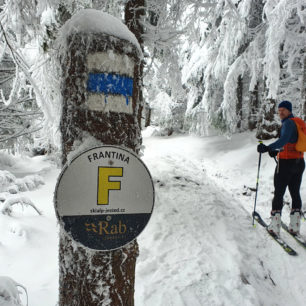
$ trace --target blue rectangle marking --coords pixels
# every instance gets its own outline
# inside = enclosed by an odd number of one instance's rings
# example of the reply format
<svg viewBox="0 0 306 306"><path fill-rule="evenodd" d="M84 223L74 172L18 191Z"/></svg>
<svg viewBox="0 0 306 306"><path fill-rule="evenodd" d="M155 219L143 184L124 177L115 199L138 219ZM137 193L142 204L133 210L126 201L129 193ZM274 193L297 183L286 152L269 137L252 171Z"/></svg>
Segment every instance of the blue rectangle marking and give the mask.
<svg viewBox="0 0 306 306"><path fill-rule="evenodd" d="M111 94L115 94L122 95L126 97L131 97L133 94L133 78L117 74L107 73L89 73L87 85L87 91L95 93L103 93L106 95Z"/></svg>

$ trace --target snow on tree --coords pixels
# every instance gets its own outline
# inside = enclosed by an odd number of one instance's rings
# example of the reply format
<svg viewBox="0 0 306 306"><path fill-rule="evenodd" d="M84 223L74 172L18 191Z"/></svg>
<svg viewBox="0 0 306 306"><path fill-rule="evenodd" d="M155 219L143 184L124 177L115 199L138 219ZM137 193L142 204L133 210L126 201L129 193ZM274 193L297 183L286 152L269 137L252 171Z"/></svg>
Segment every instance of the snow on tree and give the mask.
<svg viewBox="0 0 306 306"><path fill-rule="evenodd" d="M42 214L32 201L28 198L23 196L13 196L15 197L10 197L6 200L4 201L3 206L1 209L1 213L5 214L10 216L12 213L12 206L16 205L20 205L23 207L31 207L36 211L38 215L42 215Z"/></svg>
<svg viewBox="0 0 306 306"><path fill-rule="evenodd" d="M58 0L50 0L34 1L30 0L20 1L15 0L9 1L3 0L0 12L1 28L0 38L4 47L0 49L0 55L10 56L11 60L16 68L15 75L10 78L10 99L5 102L3 94L0 104L3 116L10 118L2 126L6 127L0 131L1 142L33 133L43 128L35 137L28 136L32 145L40 145L45 147L58 146L60 142L57 128L59 121L60 114L58 113L60 98L57 94L59 70L52 55L55 51L54 41L57 35L58 28L78 10L92 5L91 1L81 0L62 1ZM22 109L26 107L27 113L21 114ZM11 103L18 98L17 104ZM45 118L42 122L42 113ZM13 109L18 105L17 111Z"/></svg>
<svg viewBox="0 0 306 306"><path fill-rule="evenodd" d="M1 82L1 98L0 102L1 116L1 122L0 139L2 147L18 145L25 146L30 143L33 144L33 138L29 135L41 129L42 114L39 110L36 103L36 99L42 96L32 76L31 68L26 59L28 47L39 28L39 14L43 9L43 4L41 1L36 8L32 1L3 1L0 13L0 39L2 43L0 49L0 67L11 74ZM26 134L27 138L23 137L15 141ZM11 70L14 66L14 72ZM7 65L11 65L9 69Z"/></svg>
<svg viewBox="0 0 306 306"><path fill-rule="evenodd" d="M27 297L27 292L26 288L22 285L18 283L11 278L7 276L0 276L0 303L1 305L12 306L21 306L23 305L20 298L20 291L19 293L18 287L23 288ZM27 304L25 305L28 305L28 301Z"/></svg>
<svg viewBox="0 0 306 306"><path fill-rule="evenodd" d="M152 110L151 118L153 125L160 125L164 129L166 134L170 135L174 131L179 132L184 130L184 119L186 108L186 100L185 91L182 85L181 78L181 70L179 58L179 51L180 45L179 38L184 31L181 28L180 16L186 7L186 1L178 1L168 2L157 0L146 2L146 10L147 14L144 23L145 30L143 35L144 39L146 62L144 69L144 82L145 88L144 92L145 98ZM169 104L170 109L170 113L164 113L159 106L163 104ZM163 96L166 100L157 101L157 96L160 100ZM165 105L165 108L169 107Z"/></svg>
<svg viewBox="0 0 306 306"><path fill-rule="evenodd" d="M16 59L12 58L11 50L6 46L5 58L9 56L15 68L0 85L9 82L12 94L20 89L20 79L26 85L32 98L33 108L36 101L44 116L42 135L47 137L43 142L56 145L60 143L58 130L60 98L57 94L59 70L52 58L57 47L54 43L59 27L79 10L92 7L109 13L123 19L125 7L139 5L132 14L143 12L137 27L141 30L138 39L145 52L144 73L144 103L147 113L146 124L149 124L150 107L153 111L151 116L153 124L160 124L169 135L174 131L187 131L205 135L217 129L222 133L233 133L258 127L258 137L267 138L275 135L275 105L282 99L292 100L297 115L305 115L305 109L302 97L304 63L305 43L305 9L302 1L277 0L214 0L134 1L59 0L33 2L29 0L21 1L2 1L1 23L9 41ZM156 103L156 97L166 97L164 103L169 104L170 112L160 118L162 111ZM30 55L24 51L30 43L36 46L35 54ZM17 116L15 125L24 127L28 125ZM20 135L20 129L15 133L10 130L10 135ZM7 83L3 92L7 95Z"/></svg>
<svg viewBox="0 0 306 306"><path fill-rule="evenodd" d="M185 61L183 72L184 77L183 82L189 88L189 102L186 115L190 118L191 130L202 134L208 133L209 128L213 126L224 132L232 133L254 127L254 120L259 122L258 137L267 138L275 136L275 106L278 101L285 98L292 101L297 108L298 113L301 96L303 64L301 64L305 45L304 25L305 19L305 10L301 1L214 1L214 5L206 13L208 17L202 21L202 27L201 40L197 43L189 42L194 48L189 60ZM287 81L282 82L281 70L284 77ZM254 119L260 110L258 117Z"/></svg>
<svg viewBox="0 0 306 306"><path fill-rule="evenodd" d="M9 55L9 47L4 44L0 48L2 55L0 58L0 69L1 73L0 88L0 148L4 148L9 147L13 152L23 150L29 147L33 142L31 134L41 129L42 114L36 104L33 89L26 79L25 76L18 66L14 62L13 57Z"/></svg>

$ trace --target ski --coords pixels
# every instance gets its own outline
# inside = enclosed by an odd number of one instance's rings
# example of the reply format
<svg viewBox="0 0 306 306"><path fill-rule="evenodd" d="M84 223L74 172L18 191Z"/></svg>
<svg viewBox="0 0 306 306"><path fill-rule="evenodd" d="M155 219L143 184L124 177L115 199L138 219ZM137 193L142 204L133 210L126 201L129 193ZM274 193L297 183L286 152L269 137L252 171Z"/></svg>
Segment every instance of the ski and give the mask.
<svg viewBox="0 0 306 306"><path fill-rule="evenodd" d="M290 255L291 255L295 256L299 254L293 249L280 237L271 233L267 230L268 225L265 222L257 212L253 212L253 216L256 221L262 226L266 229L269 234L284 250L286 252Z"/></svg>
<svg viewBox="0 0 306 306"><path fill-rule="evenodd" d="M306 249L306 241L302 236L298 234L296 235L290 232L287 225L286 224L282 222L282 228L286 231L301 245Z"/></svg>

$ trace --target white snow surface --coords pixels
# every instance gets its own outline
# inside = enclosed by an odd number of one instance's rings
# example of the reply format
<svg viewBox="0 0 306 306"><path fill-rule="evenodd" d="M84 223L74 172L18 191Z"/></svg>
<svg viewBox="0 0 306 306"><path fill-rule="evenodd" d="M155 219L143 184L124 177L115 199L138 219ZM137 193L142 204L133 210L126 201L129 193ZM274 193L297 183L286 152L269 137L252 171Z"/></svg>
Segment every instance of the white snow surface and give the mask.
<svg viewBox="0 0 306 306"><path fill-rule="evenodd" d="M255 188L258 158L256 150L257 143L254 133L245 133L234 135L230 140L220 136L209 137L181 136L163 137L151 136L153 131L151 127L143 132L145 148L143 159L151 172L155 183L156 197L154 212L148 225L138 239L140 253L136 267L135 306L151 306L256 305L305 306L306 292L306 275L303 268L306 260L306 251L300 246L285 231L280 234L298 253L297 257L287 255L260 226L253 228L251 214L254 203L254 193L246 187ZM58 298L58 227L52 203L55 184L60 171L52 161L46 157L27 158L20 156L14 158L17 168L7 161L5 169L20 178L39 173L46 184L39 185L33 190L21 191L20 195L28 197L43 214L39 216L32 208L13 206L11 215L0 214L0 275L8 276L27 287L30 306L55 306ZM269 223L273 186L273 175L275 163L266 153L262 159L257 206L258 211ZM285 205L283 212L283 220L288 223L289 215L289 206ZM0 192L0 210L4 199L12 195ZM302 182L302 199L306 197L305 183ZM306 225L302 224L301 232L306 238ZM25 295L21 293L21 300L25 306ZM285 200L289 201L290 197L286 193Z"/></svg>
<svg viewBox="0 0 306 306"><path fill-rule="evenodd" d="M89 34L94 33L103 33L111 35L128 41L137 47L141 53L141 49L138 42L138 41L133 33L128 29L126 25L122 23L119 19L109 14L93 9L83 9L78 12L71 17L63 26L60 31L60 36L59 41L64 41L63 39L67 37L72 34L79 33Z"/></svg>

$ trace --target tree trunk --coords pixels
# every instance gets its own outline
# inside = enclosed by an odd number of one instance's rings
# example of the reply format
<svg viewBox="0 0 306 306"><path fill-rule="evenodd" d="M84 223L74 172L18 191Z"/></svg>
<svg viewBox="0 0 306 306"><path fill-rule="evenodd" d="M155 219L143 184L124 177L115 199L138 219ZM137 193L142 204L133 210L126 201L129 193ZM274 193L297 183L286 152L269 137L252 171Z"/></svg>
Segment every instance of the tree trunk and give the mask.
<svg viewBox="0 0 306 306"><path fill-rule="evenodd" d="M145 15L145 0L130 0L126 2L125 11L125 22L130 31L135 35L142 49L143 49L144 39L143 41L144 28L142 24L142 20Z"/></svg>
<svg viewBox="0 0 306 306"><path fill-rule="evenodd" d="M152 111L148 103L146 103L145 106L145 127L146 127L150 126L151 122L151 111Z"/></svg>
<svg viewBox="0 0 306 306"><path fill-rule="evenodd" d="M256 128L258 119L257 116L258 118L259 99L259 89L258 82L255 86L253 91L251 92L250 93L250 104L248 120L248 129L252 131L253 130Z"/></svg>
<svg viewBox="0 0 306 306"><path fill-rule="evenodd" d="M144 27L142 24L143 19L145 15L145 0L128 0L125 6L125 22L130 31L135 35L141 47L142 51L144 50L144 41L143 37L144 31ZM141 89L143 85L142 81L143 79L144 61L142 60L139 67L139 78L141 81L139 96L140 105L138 115L138 122L141 127L141 120L144 107L144 101L142 89ZM145 111L144 118L145 116L146 127L150 118L146 117L147 112Z"/></svg>
<svg viewBox="0 0 306 306"><path fill-rule="evenodd" d="M83 247L77 246L73 240L61 229L60 238L59 258L60 264L60 295L59 306L95 306L99 305L126 306L130 306L134 305L134 293L135 273L136 259L138 255L138 245L136 240L121 249L105 252L92 250Z"/></svg>
<svg viewBox="0 0 306 306"><path fill-rule="evenodd" d="M275 120L275 115L276 101L273 99L268 99L263 103L260 116L258 129L256 135L257 139L264 140L268 140L276 137L278 132L278 126Z"/></svg>
<svg viewBox="0 0 306 306"><path fill-rule="evenodd" d="M61 88L63 97L62 114L60 129L62 134L62 159L63 165L68 159L69 153L79 148L90 135L104 144L117 145L128 148L138 153L141 141L139 118L139 102L142 72L142 64L140 64L140 51L128 41L101 33L88 34L78 33L67 37L67 45L69 49L60 59L63 75ZM99 305L128 306L134 305L135 264L138 253L138 245L136 240L122 248L106 252L88 249L71 239L65 231L61 229L60 238L59 257L60 265L59 306L95 306ZM111 111L95 110L86 104L90 95L87 91L87 81L90 70L88 66L88 56L93 54L102 55L115 54L119 56L127 56L135 64L134 69L132 103L133 112L131 114L118 111ZM107 72L107 68L102 67L102 72ZM97 61L97 68L101 65L101 61Z"/></svg>
<svg viewBox="0 0 306 306"><path fill-rule="evenodd" d="M237 91L237 101L236 105L237 121L237 127L239 131L241 127L242 117L242 107L243 89L243 79L241 75L239 75L237 82L238 82Z"/></svg>

